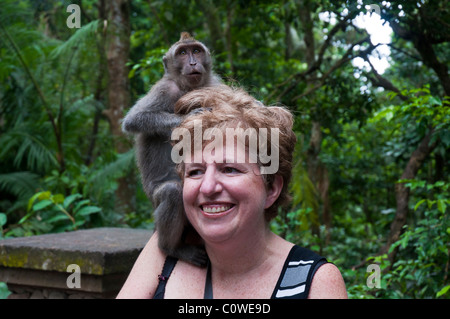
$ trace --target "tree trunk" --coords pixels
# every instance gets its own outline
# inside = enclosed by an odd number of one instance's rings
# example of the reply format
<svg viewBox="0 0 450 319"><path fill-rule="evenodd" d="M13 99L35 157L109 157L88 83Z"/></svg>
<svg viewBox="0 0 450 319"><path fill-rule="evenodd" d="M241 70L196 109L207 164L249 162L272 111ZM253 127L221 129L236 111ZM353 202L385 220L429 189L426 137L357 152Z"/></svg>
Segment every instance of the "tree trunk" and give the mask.
<svg viewBox="0 0 450 319"><path fill-rule="evenodd" d="M227 52L227 58L230 66L231 76L232 79L235 74L235 71L233 54L233 50L232 29L232 23L234 16L234 7L232 6L228 8L227 13L227 21L225 31L226 48Z"/></svg>
<svg viewBox="0 0 450 319"><path fill-rule="evenodd" d="M318 174L317 188L321 198L323 207L322 208L322 214L321 219L326 228L326 232L325 245L329 244L331 238L332 218L330 202L329 197L329 184L330 184L328 171L325 165L319 161Z"/></svg>
<svg viewBox="0 0 450 319"><path fill-rule="evenodd" d="M318 191L322 205L321 221L326 225L328 232L326 241L329 241L329 230L331 226L331 212L328 192L329 194L329 184L328 171L325 166L321 161L319 157L322 140L321 125L318 119L313 119L312 124L310 141L307 153L307 158L308 174L311 180ZM311 9L312 3L309 1L299 1L297 8L302 24L302 28L304 36L303 39L306 47L305 58L308 68L312 70L310 75L313 77L316 72L312 67L316 65L315 50L315 43L313 29L313 22L311 16ZM319 225L313 225L312 233L319 234ZM314 83L308 83L307 90L314 86Z"/></svg>
<svg viewBox="0 0 450 319"><path fill-rule="evenodd" d="M450 95L450 78L446 64L438 60L433 47L433 34L423 27L428 24L423 21L424 17L422 14L425 7L423 6L418 8L418 14L410 14L412 19L408 19L408 27L402 26L396 18L388 16L387 20L397 36L411 42L419 53L425 65L434 70L440 81L446 95ZM395 194L397 206L395 218L391 224L390 233L386 245L381 248L380 254L388 253L390 246L399 239L408 214L409 190L403 183L397 183L395 187ZM430 127L428 134L422 140L415 151L412 154L400 179L414 179L420 167L436 146L437 142L430 144L431 137L435 129ZM393 264L397 250L397 248L389 254L389 259ZM426 22L432 22L431 20Z"/></svg>
<svg viewBox="0 0 450 319"><path fill-rule="evenodd" d="M129 144L125 143L121 128L120 121L123 117L125 109L129 107L130 100L129 96L128 69L126 66L129 54L129 38L130 34L129 15L128 1L124 0L112 0L106 2L108 23L107 48L107 61L109 78L108 95L109 108L103 112L109 120L112 133L116 139L116 145L118 153L123 153L129 149Z"/></svg>
<svg viewBox="0 0 450 319"><path fill-rule="evenodd" d="M406 223L409 210L408 208L409 200L409 188L403 183L397 183L395 186L395 194L397 206L396 207L396 213L393 221L391 224L390 233L386 245L381 249L380 253L383 254L388 253L390 246L398 240ZM414 179L419 169L427 157L433 150L437 146L437 141L430 145L430 142L434 129L430 129L429 133L424 137L417 148L412 154L400 179ZM397 251L395 250L389 254L389 261L393 262Z"/></svg>
<svg viewBox="0 0 450 319"><path fill-rule="evenodd" d="M203 11L207 23L206 24L209 29L210 41L210 45L212 53L217 52L221 53L225 51L225 40L221 24L221 20L218 13L218 10L213 1L209 0L198 0L197 3Z"/></svg>
<svg viewBox="0 0 450 319"><path fill-rule="evenodd" d="M129 41L130 34L129 11L129 4L127 0L111 0L105 2L106 6L106 13L108 24L108 31L106 44L107 62L109 79L108 90L108 100L109 108L103 112L109 120L111 131L115 141L115 146L118 153L124 153L130 149L130 144L122 132L120 122L123 117L125 109L129 107L130 102L128 76L128 68L125 66L128 60L130 44ZM116 208L124 212L128 212L134 209L135 178L132 170L129 175L120 179L118 188L116 192Z"/></svg>
<svg viewBox="0 0 450 319"><path fill-rule="evenodd" d="M97 47L99 58L99 69L96 82L96 89L94 94L94 98L97 103L95 105L96 110L94 117L94 122L91 136L90 141L85 160L85 166L90 166L94 159L94 152L98 134L99 128L99 124L102 117L103 112L103 108L100 106L106 104L105 97L104 98L105 90L105 85L104 81L106 74L107 67L105 51L106 30L103 28L98 37L97 43ZM98 14L99 20L103 22L107 20L106 13L105 0L100 0L98 6Z"/></svg>

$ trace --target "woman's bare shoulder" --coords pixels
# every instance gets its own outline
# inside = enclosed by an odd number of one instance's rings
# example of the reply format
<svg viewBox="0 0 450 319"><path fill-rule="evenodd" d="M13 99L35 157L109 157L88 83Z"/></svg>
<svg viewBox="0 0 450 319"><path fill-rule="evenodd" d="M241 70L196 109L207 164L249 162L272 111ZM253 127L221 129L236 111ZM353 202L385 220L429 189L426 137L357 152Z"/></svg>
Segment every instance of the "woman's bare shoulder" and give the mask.
<svg viewBox="0 0 450 319"><path fill-rule="evenodd" d="M119 299L141 299L152 298L158 284L158 277L164 264L165 256L158 247L158 234L155 232L140 254L133 267L126 281L117 297Z"/></svg>
<svg viewBox="0 0 450 319"><path fill-rule="evenodd" d="M347 299L347 294L344 281L342 276L338 268L334 264L330 263L327 263L319 267L314 276L312 282L308 299Z"/></svg>

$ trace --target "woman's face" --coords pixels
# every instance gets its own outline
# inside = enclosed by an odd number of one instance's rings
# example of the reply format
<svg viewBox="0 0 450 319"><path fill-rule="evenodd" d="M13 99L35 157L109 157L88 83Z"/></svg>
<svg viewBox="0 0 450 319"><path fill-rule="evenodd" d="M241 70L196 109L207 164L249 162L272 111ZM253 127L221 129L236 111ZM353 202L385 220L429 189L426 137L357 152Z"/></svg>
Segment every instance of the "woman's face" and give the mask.
<svg viewBox="0 0 450 319"><path fill-rule="evenodd" d="M265 225L264 209L270 207L279 195L279 191L274 187L267 189L260 172L258 165L254 163L239 163L236 159L236 152L225 146L220 150L215 150L223 155L223 161L215 162L214 157L206 152L202 154L203 163L185 163L183 198L184 205L187 216L192 225L206 242L222 242L240 235L249 235L256 231L265 231Z"/></svg>

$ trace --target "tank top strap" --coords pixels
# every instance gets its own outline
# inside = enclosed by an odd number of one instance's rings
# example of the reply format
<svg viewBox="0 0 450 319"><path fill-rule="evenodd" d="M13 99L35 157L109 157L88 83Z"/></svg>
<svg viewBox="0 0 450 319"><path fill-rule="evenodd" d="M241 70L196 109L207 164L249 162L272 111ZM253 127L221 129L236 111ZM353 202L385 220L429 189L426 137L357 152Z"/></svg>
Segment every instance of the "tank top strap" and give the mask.
<svg viewBox="0 0 450 319"><path fill-rule="evenodd" d="M328 261L323 257L306 248L294 245L289 253L271 298L274 299L306 299L308 296L314 274L319 267Z"/></svg>
<svg viewBox="0 0 450 319"><path fill-rule="evenodd" d="M177 258L171 256L167 256L161 273L158 277L159 282L153 298L154 299L164 299L166 285L169 278L178 260Z"/></svg>

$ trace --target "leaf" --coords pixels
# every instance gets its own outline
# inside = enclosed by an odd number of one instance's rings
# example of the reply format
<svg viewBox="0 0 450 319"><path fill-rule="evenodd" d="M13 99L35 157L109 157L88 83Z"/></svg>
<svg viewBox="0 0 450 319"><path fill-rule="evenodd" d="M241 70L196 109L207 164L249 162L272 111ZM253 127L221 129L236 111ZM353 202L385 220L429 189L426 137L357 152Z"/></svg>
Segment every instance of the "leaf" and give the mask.
<svg viewBox="0 0 450 319"><path fill-rule="evenodd" d="M53 50L50 57L51 59L55 59L61 56L69 56L69 54L79 46L81 42L92 40L94 36L100 25L100 20L94 20L84 26L76 31L71 37Z"/></svg>
<svg viewBox="0 0 450 319"><path fill-rule="evenodd" d="M77 199L81 198L83 196L80 194L74 194L65 198L64 202L63 203L63 207L66 209Z"/></svg>
<svg viewBox="0 0 450 319"><path fill-rule="evenodd" d="M450 289L450 285L447 285L438 292L437 291L436 297L438 298L447 293Z"/></svg>
<svg viewBox="0 0 450 319"><path fill-rule="evenodd" d="M84 207L77 212L76 215L77 216L86 216L91 214L96 213L101 211L101 208L93 206L86 206L88 207Z"/></svg>
<svg viewBox="0 0 450 319"><path fill-rule="evenodd" d="M12 194L23 200L28 199L35 193L35 191L39 186L39 176L36 174L28 172L12 172L14 173L0 174L0 190L3 190ZM1 140L0 143L3 147Z"/></svg>
<svg viewBox="0 0 450 319"><path fill-rule="evenodd" d="M29 217L33 215L34 211L32 209L31 211L19 220L18 224L21 224L25 222Z"/></svg>
<svg viewBox="0 0 450 319"><path fill-rule="evenodd" d="M59 204L63 203L64 201L64 195L60 194L57 194L53 196L52 199L54 203Z"/></svg>
<svg viewBox="0 0 450 319"><path fill-rule="evenodd" d="M415 205L414 210L416 211L420 205L426 201L426 199L423 199L421 200Z"/></svg>
<svg viewBox="0 0 450 319"><path fill-rule="evenodd" d="M442 101L437 97L431 96L430 99L430 103L433 107L436 106L440 106L442 105Z"/></svg>
<svg viewBox="0 0 450 319"><path fill-rule="evenodd" d="M81 207L89 204L90 200L86 199L84 200L82 200L77 203L73 211L76 214Z"/></svg>
<svg viewBox="0 0 450 319"><path fill-rule="evenodd" d="M0 213L0 227L4 226L6 224L7 220L7 215L4 213Z"/></svg>
<svg viewBox="0 0 450 319"><path fill-rule="evenodd" d="M389 106L389 107L383 110L376 114L373 118L373 120L378 121L382 119L385 119L388 123L394 116L394 114L395 110L393 106Z"/></svg>
<svg viewBox="0 0 450 319"><path fill-rule="evenodd" d="M50 223L54 223L61 220L70 220L70 219L67 215L63 214L61 214L61 213L53 217L46 220L46 222Z"/></svg>
<svg viewBox="0 0 450 319"><path fill-rule="evenodd" d="M46 199L50 198L51 193L49 192L38 192L30 198L28 202L27 211L30 211L32 208L35 201L39 198L40 200L42 199ZM44 198L41 197L44 195ZM45 198L46 196L47 198ZM48 194L48 197L47 196Z"/></svg>
<svg viewBox="0 0 450 319"><path fill-rule="evenodd" d="M39 194L38 199L41 200L50 199L52 195L50 191L46 191L38 193Z"/></svg>
<svg viewBox="0 0 450 319"><path fill-rule="evenodd" d="M50 200L44 199L46 200L43 200L34 205L33 206L33 211L38 211L43 209L53 204L54 203Z"/></svg>
<svg viewBox="0 0 450 319"><path fill-rule="evenodd" d="M437 205L439 212L442 212L440 213L444 214L446 210L446 205L445 200L442 199L438 199L437 201Z"/></svg>

